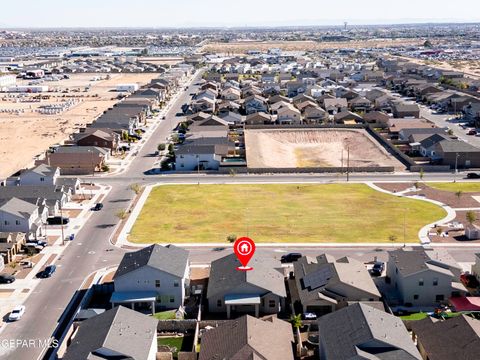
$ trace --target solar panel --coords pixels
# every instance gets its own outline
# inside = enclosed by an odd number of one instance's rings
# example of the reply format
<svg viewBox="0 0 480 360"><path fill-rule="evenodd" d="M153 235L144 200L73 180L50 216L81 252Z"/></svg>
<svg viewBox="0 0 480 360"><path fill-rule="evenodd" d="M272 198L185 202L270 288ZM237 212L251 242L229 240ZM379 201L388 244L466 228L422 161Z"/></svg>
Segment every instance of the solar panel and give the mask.
<svg viewBox="0 0 480 360"><path fill-rule="evenodd" d="M317 289L318 288L326 285L333 274L330 266L326 266L317 270L306 275L303 279L304 286L307 288L313 289Z"/></svg>

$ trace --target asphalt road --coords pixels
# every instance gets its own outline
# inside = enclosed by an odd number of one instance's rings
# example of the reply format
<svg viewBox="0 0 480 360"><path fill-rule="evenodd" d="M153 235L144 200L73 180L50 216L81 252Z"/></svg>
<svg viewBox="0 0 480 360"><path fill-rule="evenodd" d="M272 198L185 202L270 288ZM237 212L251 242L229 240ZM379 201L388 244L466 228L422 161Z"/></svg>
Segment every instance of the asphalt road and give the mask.
<svg viewBox="0 0 480 360"><path fill-rule="evenodd" d="M48 339L53 332L64 310L77 290L88 275L99 269L119 264L124 251L110 245L109 241L119 220L113 215L120 209L125 209L135 194L128 187L133 183L163 182L167 183L270 182L314 182L325 183L346 180L345 175L333 174L316 175L310 174L286 175L244 175L228 176L199 174L144 176L144 172L152 167L157 159L153 155L158 144L165 141L170 132L182 118L175 116L183 104L187 102L191 94L198 88L192 84L176 101L166 115L166 119L156 129L152 135L146 142L125 172L113 177L94 178L95 182L111 185L111 191L104 200L104 207L101 212L96 212L85 224L57 262L58 270L52 278L39 280L38 286L25 303L26 312L22 320L16 323L8 323L0 336L0 340L14 340ZM283 249L259 248L258 255L276 258L287 252L299 252L313 256L326 251L337 257L348 255L370 262L375 255L380 259L386 260L387 253L370 248L327 248L319 246L315 248L301 249L288 248ZM15 350L6 346L0 341L0 359L28 360L37 359L42 353L42 349L37 347L20 347ZM419 180L418 174L350 174L350 181L410 181ZM192 264L205 264L216 258L223 256L231 251L228 247L224 249L198 248L190 248ZM468 248L448 249L458 262L473 261L475 252L480 251L480 247L476 249ZM424 180L439 181L448 181L453 179L453 174L426 174Z"/></svg>
<svg viewBox="0 0 480 360"><path fill-rule="evenodd" d="M37 280L39 284L24 304L27 308L22 320L15 323L8 323L0 335L0 359L30 360L39 358L44 349L30 346L24 347L10 347L4 340L12 341L38 339L42 340L49 339L66 307L77 290L91 273L99 269L118 264L123 256L124 251L110 245L109 241L119 220L114 214L120 209L125 209L133 198L134 194L129 187L136 174L141 174L152 167L156 158L149 155L155 152L158 144L165 141L170 132L182 118L174 116L188 100L189 94L196 91L198 87L193 84L189 89L181 94L167 113L166 120L162 121L153 134L146 142L124 174L111 184L112 189L103 201L105 207L100 211L94 213L77 234L74 241L70 243L57 262L57 271L52 278ZM109 178L101 178L96 177L95 181L106 183ZM200 73L192 83L195 84L201 77Z"/></svg>

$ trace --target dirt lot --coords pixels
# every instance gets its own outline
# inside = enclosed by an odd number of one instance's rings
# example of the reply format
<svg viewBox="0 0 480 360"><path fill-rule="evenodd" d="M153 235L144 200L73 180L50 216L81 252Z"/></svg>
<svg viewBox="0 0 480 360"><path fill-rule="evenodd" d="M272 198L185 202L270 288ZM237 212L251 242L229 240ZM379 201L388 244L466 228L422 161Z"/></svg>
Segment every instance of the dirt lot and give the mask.
<svg viewBox="0 0 480 360"><path fill-rule="evenodd" d="M397 169L404 169L401 163L391 156L364 131L359 129L350 130L311 129L305 130L246 130L245 135L248 168L291 168L336 167L347 166L347 153L350 148L350 167L393 166Z"/></svg>
<svg viewBox="0 0 480 360"><path fill-rule="evenodd" d="M328 49L351 48L368 48L389 47L409 45L417 45L423 42L419 39L371 39L373 40L359 41L331 42L299 41L268 41L263 42L259 41L248 41L224 43L215 43L207 44L200 50L204 52L221 53L232 53L241 54L251 50L266 51L273 48L278 48L285 51L311 51Z"/></svg>
<svg viewBox="0 0 480 360"><path fill-rule="evenodd" d="M105 79L106 74L71 74L70 79L41 83L54 91L41 94L51 97L37 102L32 99L39 94L0 94L0 110L23 110L19 115L12 113L0 112L0 179L9 176L20 169L33 164L33 157L48 149L48 147L64 140L77 129L89 123L118 101L116 99L117 93L113 91L116 85L124 83L132 83L145 84L159 75L154 73L148 74L112 74L109 80L90 81L96 77ZM41 114L36 111L41 105L59 104L69 99L79 99L78 103L63 113L51 115ZM19 80L17 85L27 85L27 81ZM87 86L91 86L88 91L84 91Z"/></svg>

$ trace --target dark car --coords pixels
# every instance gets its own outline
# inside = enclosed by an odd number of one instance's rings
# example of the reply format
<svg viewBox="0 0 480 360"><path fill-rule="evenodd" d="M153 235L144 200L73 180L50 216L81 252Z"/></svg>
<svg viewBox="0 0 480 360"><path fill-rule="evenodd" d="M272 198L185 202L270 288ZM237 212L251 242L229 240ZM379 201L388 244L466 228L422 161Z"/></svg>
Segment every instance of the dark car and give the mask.
<svg viewBox="0 0 480 360"><path fill-rule="evenodd" d="M480 174L478 173L468 173L467 176L468 179L480 179Z"/></svg>
<svg viewBox="0 0 480 360"><path fill-rule="evenodd" d="M371 271L372 275L378 276L382 275L383 272L385 268L385 266L384 262L375 262Z"/></svg>
<svg viewBox="0 0 480 360"><path fill-rule="evenodd" d="M122 146L118 148L120 149L118 150L123 151L129 151L130 149L130 147L125 145Z"/></svg>
<svg viewBox="0 0 480 360"><path fill-rule="evenodd" d="M288 253L290 254L283 255L281 258L281 263L291 263L295 261L296 261L302 257L302 254L298 253Z"/></svg>
<svg viewBox="0 0 480 360"><path fill-rule="evenodd" d="M6 274L0 274L0 283L4 284L8 284L12 283L16 280L14 276Z"/></svg>
<svg viewBox="0 0 480 360"><path fill-rule="evenodd" d="M470 129L467 133L467 135L477 135L477 131L473 129L471 131Z"/></svg>
<svg viewBox="0 0 480 360"><path fill-rule="evenodd" d="M97 203L93 208L92 210L95 211L99 211L103 208L103 204L101 203Z"/></svg>
<svg viewBox="0 0 480 360"><path fill-rule="evenodd" d="M55 273L56 269L56 265L48 265L45 269L38 274L38 277L41 278L48 278L52 276Z"/></svg>
<svg viewBox="0 0 480 360"><path fill-rule="evenodd" d="M54 216L56 217L51 217L47 218L47 221L48 225L65 225L69 223L69 218L58 216Z"/></svg>

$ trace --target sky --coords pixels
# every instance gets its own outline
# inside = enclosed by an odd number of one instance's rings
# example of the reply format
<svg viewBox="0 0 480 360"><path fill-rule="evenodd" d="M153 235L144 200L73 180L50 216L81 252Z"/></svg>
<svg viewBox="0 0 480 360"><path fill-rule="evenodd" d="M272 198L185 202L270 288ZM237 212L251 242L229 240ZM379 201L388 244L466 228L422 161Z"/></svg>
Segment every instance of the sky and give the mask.
<svg viewBox="0 0 480 360"><path fill-rule="evenodd" d="M346 21L352 24L375 24L441 22L480 22L480 0L474 0L292 0L123 0L18 0L0 3L0 27L158 27L231 27L260 26L339 25Z"/></svg>

